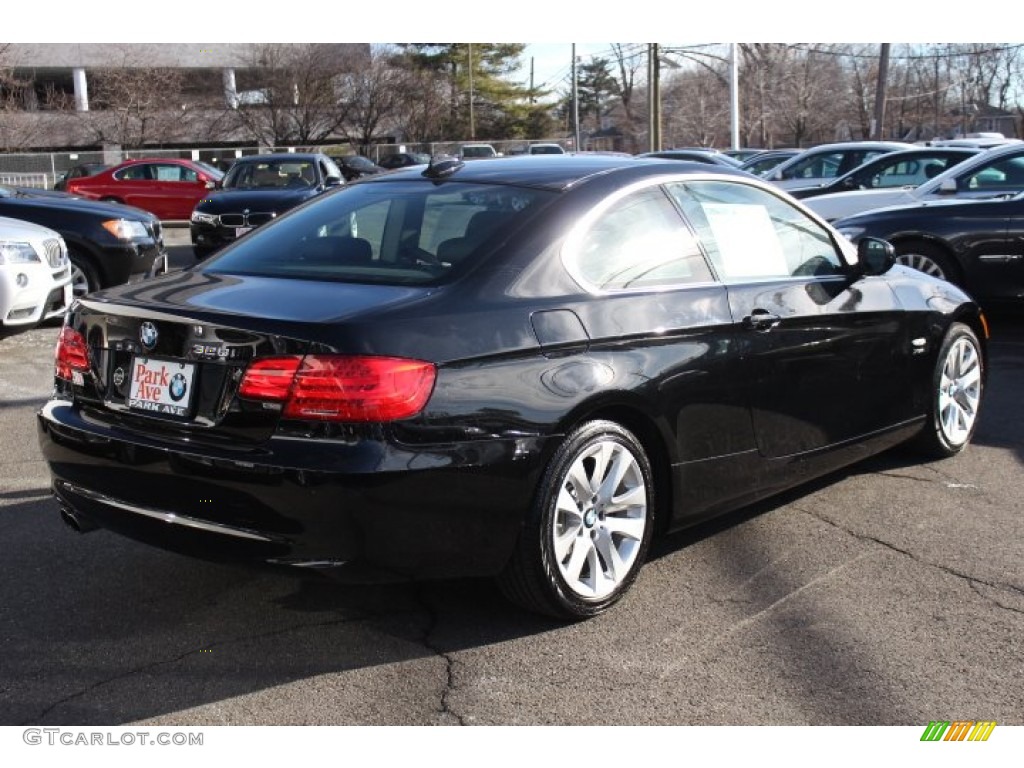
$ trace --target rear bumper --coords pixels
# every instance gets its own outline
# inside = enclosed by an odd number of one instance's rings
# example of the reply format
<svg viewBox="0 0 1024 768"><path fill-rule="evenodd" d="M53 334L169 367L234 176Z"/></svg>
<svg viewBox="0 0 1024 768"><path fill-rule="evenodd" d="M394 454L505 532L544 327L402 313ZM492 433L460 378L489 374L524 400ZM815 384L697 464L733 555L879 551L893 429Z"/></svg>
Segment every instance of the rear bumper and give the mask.
<svg viewBox="0 0 1024 768"><path fill-rule="evenodd" d="M54 492L62 506L91 523L163 548L213 560L267 562L316 567L328 565L391 578L426 578L493 575L501 570L511 553L538 480L542 452L538 444L525 454L520 440L499 439L430 446L416 450L384 441L366 441L361 445L340 446L317 440L271 439L257 457L167 445L96 423L68 401L52 400L38 413L37 426L42 451L51 468ZM348 457L327 462L335 467L325 470L325 452Z"/></svg>

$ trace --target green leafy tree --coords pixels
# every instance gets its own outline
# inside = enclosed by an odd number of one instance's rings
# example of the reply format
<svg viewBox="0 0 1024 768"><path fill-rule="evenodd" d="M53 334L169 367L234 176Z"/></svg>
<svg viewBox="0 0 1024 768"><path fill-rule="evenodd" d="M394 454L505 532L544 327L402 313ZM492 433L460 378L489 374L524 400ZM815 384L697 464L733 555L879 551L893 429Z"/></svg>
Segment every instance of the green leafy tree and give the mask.
<svg viewBox="0 0 1024 768"><path fill-rule="evenodd" d="M442 131L447 136L510 138L526 136L530 127L543 122L541 117L547 108L530 103L529 88L511 78L518 70L525 43L415 43L404 45L408 66L421 71L428 71L443 79L447 86L448 108Z"/></svg>
<svg viewBox="0 0 1024 768"><path fill-rule="evenodd" d="M587 116L592 116L596 128L601 128L601 119L606 112L612 99L620 94L619 82L612 74L610 60L593 56L589 62L579 66L577 88L581 121L585 121Z"/></svg>

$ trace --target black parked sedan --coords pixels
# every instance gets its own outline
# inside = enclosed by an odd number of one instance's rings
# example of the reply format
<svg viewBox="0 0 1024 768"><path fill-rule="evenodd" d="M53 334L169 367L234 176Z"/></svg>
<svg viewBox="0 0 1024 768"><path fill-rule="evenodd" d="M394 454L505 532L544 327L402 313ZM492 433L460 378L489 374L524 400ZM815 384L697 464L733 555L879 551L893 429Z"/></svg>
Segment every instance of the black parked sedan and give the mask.
<svg viewBox="0 0 1024 768"><path fill-rule="evenodd" d="M644 158L651 158L703 163L723 166L729 168L738 169L744 164L731 156L713 148L683 148L679 149L662 150L638 154L637 157Z"/></svg>
<svg viewBox="0 0 1024 768"><path fill-rule="evenodd" d="M354 578L495 575L508 597L532 609L567 618L593 616L616 602L633 583L653 536L731 510L909 439L933 457L964 450L976 425L984 374L986 326L978 307L955 286L893 264L890 245L866 239L856 248L781 192L747 174L697 164L588 155L467 162L451 159L366 180L296 208L192 270L80 300L66 318L57 349L55 391L38 416L39 435L65 521L80 530L102 526L162 547L222 559L234 558L346 571Z"/></svg>
<svg viewBox="0 0 1024 768"><path fill-rule="evenodd" d="M416 165L424 165L429 163L431 159L431 154L421 153L400 152L388 154L383 156L377 161L377 165L384 169L389 170Z"/></svg>
<svg viewBox="0 0 1024 768"><path fill-rule="evenodd" d="M342 174L331 158L323 154L283 153L238 158L213 191L197 203L190 217L190 229L195 259L201 259L306 200L343 183Z"/></svg>
<svg viewBox="0 0 1024 768"><path fill-rule="evenodd" d="M167 259L160 220L150 213L130 206L82 199L60 193L19 189L0 186L0 215L23 220L48 227L60 233L66 242L72 267L72 283L75 295L80 296L99 289L134 282L165 272L167 268Z"/></svg>
<svg viewBox="0 0 1024 768"><path fill-rule="evenodd" d="M106 170L109 166L103 163L84 163L72 167L58 178L54 185L53 189L59 191L65 191L67 182L72 179L85 177L94 175Z"/></svg>
<svg viewBox="0 0 1024 768"><path fill-rule="evenodd" d="M885 208L838 219L833 226L855 242L865 237L885 238L895 247L897 262L961 286L983 303L999 304L1011 309L1020 309L1024 293L1024 193L1001 199L969 200L960 199L936 200L914 205Z"/></svg>
<svg viewBox="0 0 1024 768"><path fill-rule="evenodd" d="M345 181L353 181L366 176L376 175L385 171L385 168L377 164L365 157L360 155L348 155L334 158L344 177Z"/></svg>

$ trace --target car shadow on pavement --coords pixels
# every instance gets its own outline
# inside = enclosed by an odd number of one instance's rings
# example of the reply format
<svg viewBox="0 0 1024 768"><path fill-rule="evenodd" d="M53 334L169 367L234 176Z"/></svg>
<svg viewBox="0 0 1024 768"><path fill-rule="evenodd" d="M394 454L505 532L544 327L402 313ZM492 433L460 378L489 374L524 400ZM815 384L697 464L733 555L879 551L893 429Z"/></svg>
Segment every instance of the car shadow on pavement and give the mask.
<svg viewBox="0 0 1024 768"><path fill-rule="evenodd" d="M489 581L467 581L347 587L322 578L210 563L175 555L102 531L79 535L60 523L55 502L41 490L2 494L0 501L0 531L6 552L0 560L0 650L4 671L0 684L0 725L114 725L147 720L324 676L382 667L399 671L353 675L358 679L381 677L380 684L359 692L363 708L326 708L318 715L297 704L294 711L251 716L248 722L428 723L436 714L448 663L433 637L443 610L459 627L451 647L496 642L558 627L557 623L510 609ZM400 676L406 663L425 664L423 690ZM396 686L407 686L407 710L386 716ZM218 722L215 716L201 715L198 722Z"/></svg>

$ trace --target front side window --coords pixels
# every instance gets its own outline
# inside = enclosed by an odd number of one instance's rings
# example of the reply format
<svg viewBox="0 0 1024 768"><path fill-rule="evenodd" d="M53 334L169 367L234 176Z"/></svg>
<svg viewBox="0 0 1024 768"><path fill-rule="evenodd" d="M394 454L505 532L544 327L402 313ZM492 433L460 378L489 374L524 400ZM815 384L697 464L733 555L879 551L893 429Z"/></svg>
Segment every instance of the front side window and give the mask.
<svg viewBox="0 0 1024 768"><path fill-rule="evenodd" d="M1024 190L1024 155L1007 158L1003 158L993 161L963 177L958 180L958 191L977 191L984 192L991 189L995 194L1005 192L1015 192Z"/></svg>
<svg viewBox="0 0 1024 768"><path fill-rule="evenodd" d="M605 291L648 288L709 281L713 279L694 236L660 187L650 187L622 197L600 213L579 237L572 239L567 247L566 266L575 277L586 285Z"/></svg>
<svg viewBox="0 0 1024 768"><path fill-rule="evenodd" d="M844 262L828 231L801 211L768 191L740 183L713 181L693 181L667 185L671 193L696 231L721 279L725 281L835 275L844 273Z"/></svg>

